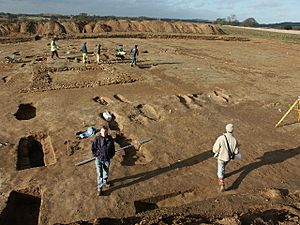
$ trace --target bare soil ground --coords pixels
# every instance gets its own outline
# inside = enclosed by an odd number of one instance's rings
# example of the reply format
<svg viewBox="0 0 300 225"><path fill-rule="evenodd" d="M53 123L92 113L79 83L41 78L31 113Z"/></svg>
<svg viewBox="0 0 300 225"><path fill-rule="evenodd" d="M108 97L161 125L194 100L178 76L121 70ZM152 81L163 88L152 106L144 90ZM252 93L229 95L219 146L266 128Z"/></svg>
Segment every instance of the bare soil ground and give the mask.
<svg viewBox="0 0 300 225"><path fill-rule="evenodd" d="M2 126L0 133L0 224L35 224L211 224L299 224L299 190L300 184L299 173L300 147L299 136L300 128L295 109L278 129L273 127L299 95L300 86L299 73L299 59L300 45L257 39L244 41L170 39L105 38L101 39L88 39L58 40L60 59L49 59L49 39L19 43L1 44L0 53L0 109L0 119ZM118 147L133 143L135 147L118 152L112 162L111 176L114 186L105 191L105 196L97 197L95 164L91 163L76 168L75 163L91 157L91 142L94 138L76 139L76 133L90 126L98 127L106 123L101 117L101 113L107 110L115 116L114 121L108 124ZM226 123L234 123L235 135L241 144L242 159L237 159L229 163L226 173L226 192L219 194L216 176L216 163L211 153L212 146L217 136L223 133ZM91 51L98 42L104 47L101 64L97 65L92 55L90 64L82 65L79 50L82 41L86 41ZM137 67L130 67L129 56L124 60L115 59L114 50L117 43L123 43L127 53L134 44L139 44L140 54ZM15 62L8 63L5 57L15 52ZM153 138L151 142L141 145L137 143L147 138Z"/></svg>

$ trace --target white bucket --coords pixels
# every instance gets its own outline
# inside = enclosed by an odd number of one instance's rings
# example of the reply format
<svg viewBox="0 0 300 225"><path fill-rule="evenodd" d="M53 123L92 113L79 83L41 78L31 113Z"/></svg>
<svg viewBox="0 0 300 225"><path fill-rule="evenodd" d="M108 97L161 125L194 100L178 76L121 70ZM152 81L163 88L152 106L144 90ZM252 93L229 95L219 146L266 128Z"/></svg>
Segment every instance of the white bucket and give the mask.
<svg viewBox="0 0 300 225"><path fill-rule="evenodd" d="M104 119L109 122L112 120L112 115L108 112L107 111L102 114Z"/></svg>

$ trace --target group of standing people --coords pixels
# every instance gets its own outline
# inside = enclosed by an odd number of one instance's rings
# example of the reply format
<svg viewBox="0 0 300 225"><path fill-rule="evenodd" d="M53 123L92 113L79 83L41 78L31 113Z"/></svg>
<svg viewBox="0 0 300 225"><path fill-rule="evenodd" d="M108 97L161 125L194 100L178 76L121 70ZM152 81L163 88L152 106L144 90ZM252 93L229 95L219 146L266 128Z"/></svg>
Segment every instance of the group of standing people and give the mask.
<svg viewBox="0 0 300 225"><path fill-rule="evenodd" d="M88 51L87 44L88 43L84 42L80 50L82 54L82 61L83 63L87 63L89 62L88 59ZM96 56L96 62L99 63L100 63L100 58L101 46L100 44L96 44L94 51L94 53Z"/></svg>
<svg viewBox="0 0 300 225"><path fill-rule="evenodd" d="M102 126L100 130L99 134L94 140L92 144L92 153L96 160L95 159L97 178L98 182L97 183L98 195L101 196L103 195L103 186L111 187L112 183L109 178L109 168L111 161L115 154L115 149L114 140L108 133L108 126ZM214 156L217 160L217 174L219 186L221 192L225 191L225 184L224 180L225 174L225 168L231 160L233 160L239 153L238 143L236 139L233 135L233 124L227 124L225 128L226 132L217 138L213 146L213 152Z"/></svg>
<svg viewBox="0 0 300 225"><path fill-rule="evenodd" d="M131 49L130 53L131 57L131 66L135 66L137 63L137 57L139 54L139 52L138 45L136 45ZM50 44L51 52L51 58L53 59L55 55L58 59L59 58L57 50L59 49L58 45L56 43L56 38L53 38ZM87 42L84 42L80 50L82 54L82 61L83 63L87 63L89 62L88 57L88 53ZM94 51L94 55L96 56L96 63L100 63L101 49L101 44L96 44Z"/></svg>

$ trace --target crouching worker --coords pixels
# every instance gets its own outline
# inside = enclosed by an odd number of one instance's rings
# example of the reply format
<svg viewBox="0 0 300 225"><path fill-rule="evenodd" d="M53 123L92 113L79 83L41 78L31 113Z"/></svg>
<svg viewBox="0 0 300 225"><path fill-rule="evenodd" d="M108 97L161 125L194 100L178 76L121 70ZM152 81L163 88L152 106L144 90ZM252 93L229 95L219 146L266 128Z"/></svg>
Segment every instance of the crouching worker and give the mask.
<svg viewBox="0 0 300 225"><path fill-rule="evenodd" d="M235 155L239 154L239 151L237 141L233 135L233 125L231 124L227 124L225 128L226 129L226 133L218 137L215 143L214 142L213 150L214 156L217 160L217 175L219 182L220 190L221 192L225 191L224 174L225 176L225 168L228 163L231 159L234 159Z"/></svg>
<svg viewBox="0 0 300 225"><path fill-rule="evenodd" d="M114 157L115 153L115 147L113 138L109 135L108 134L108 128L104 125L100 130L100 134L96 137L92 144L92 153L95 158L97 176L98 178L98 194L99 196L103 195L103 187L104 183L107 187L111 187L111 183L109 179L109 172L110 160Z"/></svg>

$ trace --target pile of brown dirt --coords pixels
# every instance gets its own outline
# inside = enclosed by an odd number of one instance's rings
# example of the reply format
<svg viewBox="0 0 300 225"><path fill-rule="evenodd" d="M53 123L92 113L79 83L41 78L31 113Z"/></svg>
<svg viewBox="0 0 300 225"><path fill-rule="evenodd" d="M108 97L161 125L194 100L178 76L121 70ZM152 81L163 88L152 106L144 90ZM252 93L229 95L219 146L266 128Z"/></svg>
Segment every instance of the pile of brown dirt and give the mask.
<svg viewBox="0 0 300 225"><path fill-rule="evenodd" d="M47 34L45 35L52 34L58 34L67 33L66 29L65 28L61 23L57 22L47 22L45 23L41 23L37 24L37 30L36 34L43 34L41 35Z"/></svg>
<svg viewBox="0 0 300 225"><path fill-rule="evenodd" d="M62 26L64 26L66 31L70 33L79 33L83 32L85 24L83 22L79 22L72 21L68 22L64 22L63 21Z"/></svg>
<svg viewBox="0 0 300 225"><path fill-rule="evenodd" d="M148 21L112 20L105 20L107 21L87 22L77 22L73 21L63 22L52 21L44 22L28 22L8 23L4 23L0 24L0 36L9 36L14 34L45 35L73 34L84 33L94 33L117 32L143 32L166 33L194 34L215 35L225 34L218 26L209 24L192 23L188 22L182 22L152 21Z"/></svg>
<svg viewBox="0 0 300 225"><path fill-rule="evenodd" d="M16 31L20 32L20 24L15 23L11 23L9 24L0 24L0 36L2 36L13 35Z"/></svg>

